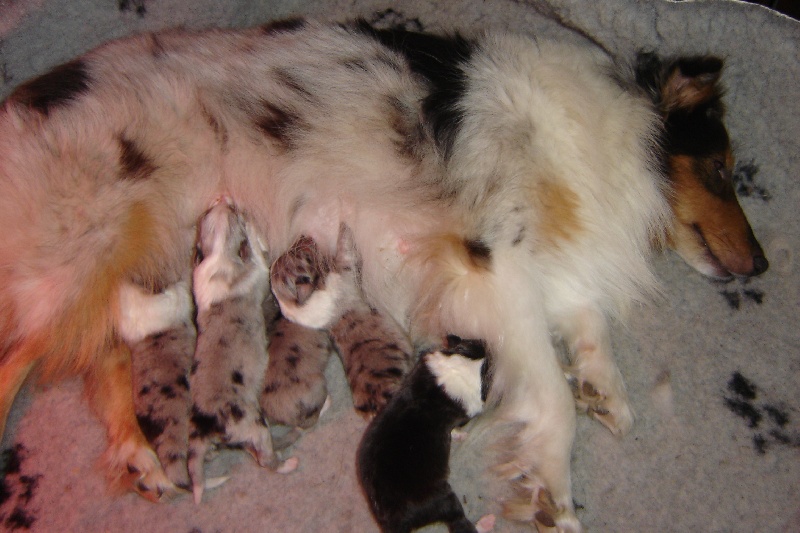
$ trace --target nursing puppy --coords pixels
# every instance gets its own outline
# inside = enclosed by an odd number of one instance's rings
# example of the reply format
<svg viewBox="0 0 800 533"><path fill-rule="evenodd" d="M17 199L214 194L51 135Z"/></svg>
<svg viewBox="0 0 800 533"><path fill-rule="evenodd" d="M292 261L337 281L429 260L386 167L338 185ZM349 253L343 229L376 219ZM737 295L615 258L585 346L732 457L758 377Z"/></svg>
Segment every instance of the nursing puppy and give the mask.
<svg viewBox="0 0 800 533"><path fill-rule="evenodd" d="M506 507L512 518L541 522L542 513L563 532L579 530L571 496L569 459L575 424L574 402L552 343L552 334L561 335L570 349L572 379L591 412L616 433L625 433L633 420L621 376L612 359L607 320L649 293L655 282L647 259L672 219L659 144L664 113L632 83L622 85L616 64L596 49L496 33L463 38L374 30L363 25L331 26L296 20L247 30L147 34L111 43L18 88L0 112L0 251L0 420L4 421L19 386L35 365L47 378L82 373L93 408L108 428L110 469L122 475L132 468L143 474L139 486L152 488L161 470L137 424L132 403L129 350L118 334L120 286L131 281L149 288L177 283L194 239L193 225L215 198L224 193L249 216L276 259L303 236L311 238L324 256L334 257L342 222L350 228L360 257L360 285L365 303L412 332L415 342L432 342L448 333L485 340L495 359L491 402L502 398L497 418L522 429L502 445L509 455L498 471L522 495ZM391 370L354 375L355 390L395 390L402 379L391 352L374 366Z"/></svg>
<svg viewBox="0 0 800 533"><path fill-rule="evenodd" d="M214 446L243 447L252 453L259 465L276 469L280 463L273 450L271 435L260 408L259 399L268 362L266 330L262 306L268 290L269 273L256 233L246 225L242 214L224 199L214 205L199 223L197 252L199 262L193 273L193 287L197 310L198 338L189 380L192 400L188 460L188 468L196 504L201 501L204 485L204 465L207 451Z"/></svg>
<svg viewBox="0 0 800 533"><path fill-rule="evenodd" d="M191 407L191 397L189 389L189 373L192 366L196 340L196 329L194 323L194 303L187 269L187 278L154 295L133 284L123 285L120 291L120 335L131 349L132 359L134 404L138 421L148 441L153 447L169 482L160 482L154 495L143 487L138 490L147 497L156 496L160 499L172 497L177 493L176 489L190 490L190 482L187 469L187 456Z"/></svg>
<svg viewBox="0 0 800 533"><path fill-rule="evenodd" d="M260 405L263 413L270 423L284 425L301 430L308 429L316 423L329 401L326 378L324 372L333 348L327 332L304 327L287 320L280 315L277 302L269 294L264 304L264 311L269 342L268 352L269 358L263 390L260 396Z"/></svg>
<svg viewBox="0 0 800 533"><path fill-rule="evenodd" d="M422 354L417 364L384 409L376 416L367 428L357 451L357 469L359 480L374 517L384 532L403 533L437 522L445 522L450 532L477 533L478 529L466 517L462 506L448 481L451 432L481 412L488 390L488 364L483 343L450 336L445 348Z"/></svg>
<svg viewBox="0 0 800 533"><path fill-rule="evenodd" d="M395 321L365 302L361 287L359 255L354 243L352 230L342 224L334 257L325 256L312 238L303 236L284 254L274 262L271 268L271 287L283 314L293 320L311 327L325 329L330 335L333 346L342 360L348 381L351 387L355 409L368 418L378 411L396 391L400 380L413 365L413 349L407 335ZM391 378L387 380L364 380L364 376Z"/></svg>

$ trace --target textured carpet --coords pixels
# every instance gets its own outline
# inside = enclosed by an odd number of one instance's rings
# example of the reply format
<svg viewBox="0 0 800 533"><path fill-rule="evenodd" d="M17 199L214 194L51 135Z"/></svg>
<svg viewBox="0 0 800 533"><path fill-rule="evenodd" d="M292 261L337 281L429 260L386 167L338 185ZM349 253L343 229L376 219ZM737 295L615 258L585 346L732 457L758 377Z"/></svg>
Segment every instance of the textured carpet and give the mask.
<svg viewBox="0 0 800 533"><path fill-rule="evenodd" d="M17 84L108 39L166 27L244 26L290 15L311 15L341 20L356 16L430 30L500 28L568 39L582 38L563 26L579 28L619 57L630 57L640 47L665 53L715 53L726 59L728 123L739 160L735 175L742 204L772 265L766 274L747 283L712 284L668 252L656 262L665 297L635 312L628 327L615 326L615 349L638 418L632 433L619 441L598 424L581 416L574 450L573 483L578 515L588 530L598 532L737 531L800 532L800 273L794 260L800 243L800 58L800 23L755 5L729 1L687 2L616 0L555 0L547 1L475 0L381 2L366 0L302 1L123 0L0 0L0 96L6 96ZM37 531L304 532L376 532L354 477L353 453L365 424L352 411L340 364L332 360L328 373L334 404L317 426L293 449L301 464L295 473L284 477L258 468L248 455L234 451L221 454L209 467L209 475L232 474L232 479L195 506L189 497L169 505L153 505L134 495L110 495L96 463L105 446L104 431L85 407L77 380L46 388L27 387L15 407L4 442L4 476L0 492L0 529ZM453 482L471 519L499 510L481 473L487 435L475 428L470 439L454 446ZM500 520L495 531L524 531L530 528Z"/></svg>

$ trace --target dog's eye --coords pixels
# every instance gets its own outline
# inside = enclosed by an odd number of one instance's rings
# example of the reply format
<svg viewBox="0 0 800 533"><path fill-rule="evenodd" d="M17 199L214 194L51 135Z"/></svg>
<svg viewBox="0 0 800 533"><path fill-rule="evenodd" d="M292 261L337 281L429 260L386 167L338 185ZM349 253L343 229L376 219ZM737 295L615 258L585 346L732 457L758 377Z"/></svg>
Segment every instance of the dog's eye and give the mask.
<svg viewBox="0 0 800 533"><path fill-rule="evenodd" d="M731 176L731 172L727 169L723 161L719 160L714 160L713 163L715 169L723 180L730 180Z"/></svg>
<svg viewBox="0 0 800 533"><path fill-rule="evenodd" d="M195 250L194 257L194 261L193 261L195 266L199 265L203 260L204 259L204 255L200 247L196 245Z"/></svg>

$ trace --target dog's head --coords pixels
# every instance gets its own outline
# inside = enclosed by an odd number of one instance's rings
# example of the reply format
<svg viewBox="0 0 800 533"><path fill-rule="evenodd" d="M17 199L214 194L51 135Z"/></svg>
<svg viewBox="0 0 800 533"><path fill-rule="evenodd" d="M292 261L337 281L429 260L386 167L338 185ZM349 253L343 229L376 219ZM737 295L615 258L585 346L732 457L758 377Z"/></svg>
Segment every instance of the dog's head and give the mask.
<svg viewBox="0 0 800 533"><path fill-rule="evenodd" d="M684 57L664 62L653 53L640 53L637 58L636 73L637 83L650 93L664 119L664 135L665 163L672 187L671 205L674 217L668 240L671 247L691 266L706 276L719 279L756 276L767 270L769 264L736 197L732 176L735 163L724 121L724 108L721 98L722 92L719 81L723 63L721 59L710 56Z"/></svg>

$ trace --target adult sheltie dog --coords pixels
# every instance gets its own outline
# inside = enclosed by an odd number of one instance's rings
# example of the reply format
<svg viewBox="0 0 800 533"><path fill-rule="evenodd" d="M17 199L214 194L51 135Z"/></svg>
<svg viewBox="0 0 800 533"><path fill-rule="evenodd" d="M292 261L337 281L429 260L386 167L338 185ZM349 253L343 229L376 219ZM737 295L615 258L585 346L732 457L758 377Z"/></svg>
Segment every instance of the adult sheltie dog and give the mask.
<svg viewBox="0 0 800 533"><path fill-rule="evenodd" d="M641 68L641 86L599 50L505 34L487 34L471 39L376 30L361 24L334 27L296 19L242 31L172 32L143 35L111 43L19 87L0 112L0 381L2 422L24 378L35 368L46 380L76 373L84 376L88 398L109 431L109 470L144 493L164 483L163 472L137 425L131 398L130 355L118 332L120 286L131 281L154 292L177 282L191 260L197 219L221 195L227 195L254 222L274 259L305 234L332 256L341 224L349 226L362 259L360 278L366 300L408 328L418 342L448 334L485 340L495 359L492 393L499 419L518 427L504 447L508 459L497 471L517 485L519 497L506 506L510 516L567 531L579 530L571 498L569 457L575 428L574 396L553 348L552 333L562 336L570 351L569 375L580 404L615 432L624 433L633 421L620 374L612 360L607 321L654 288L648 257L671 227L672 205L698 204L706 194L736 205L724 182L733 162L726 143L701 153L667 143L668 158L662 152L663 125L675 111L686 117L699 110L703 124L724 132L720 113L702 106L719 95L715 87L721 64L672 63ZM767 266L742 214L735 233L746 237L735 262L719 251L703 217L669 234L679 244L691 241L703 250L692 260L714 266L713 275L756 274ZM702 175L698 185L669 187L663 168L682 178Z"/></svg>

